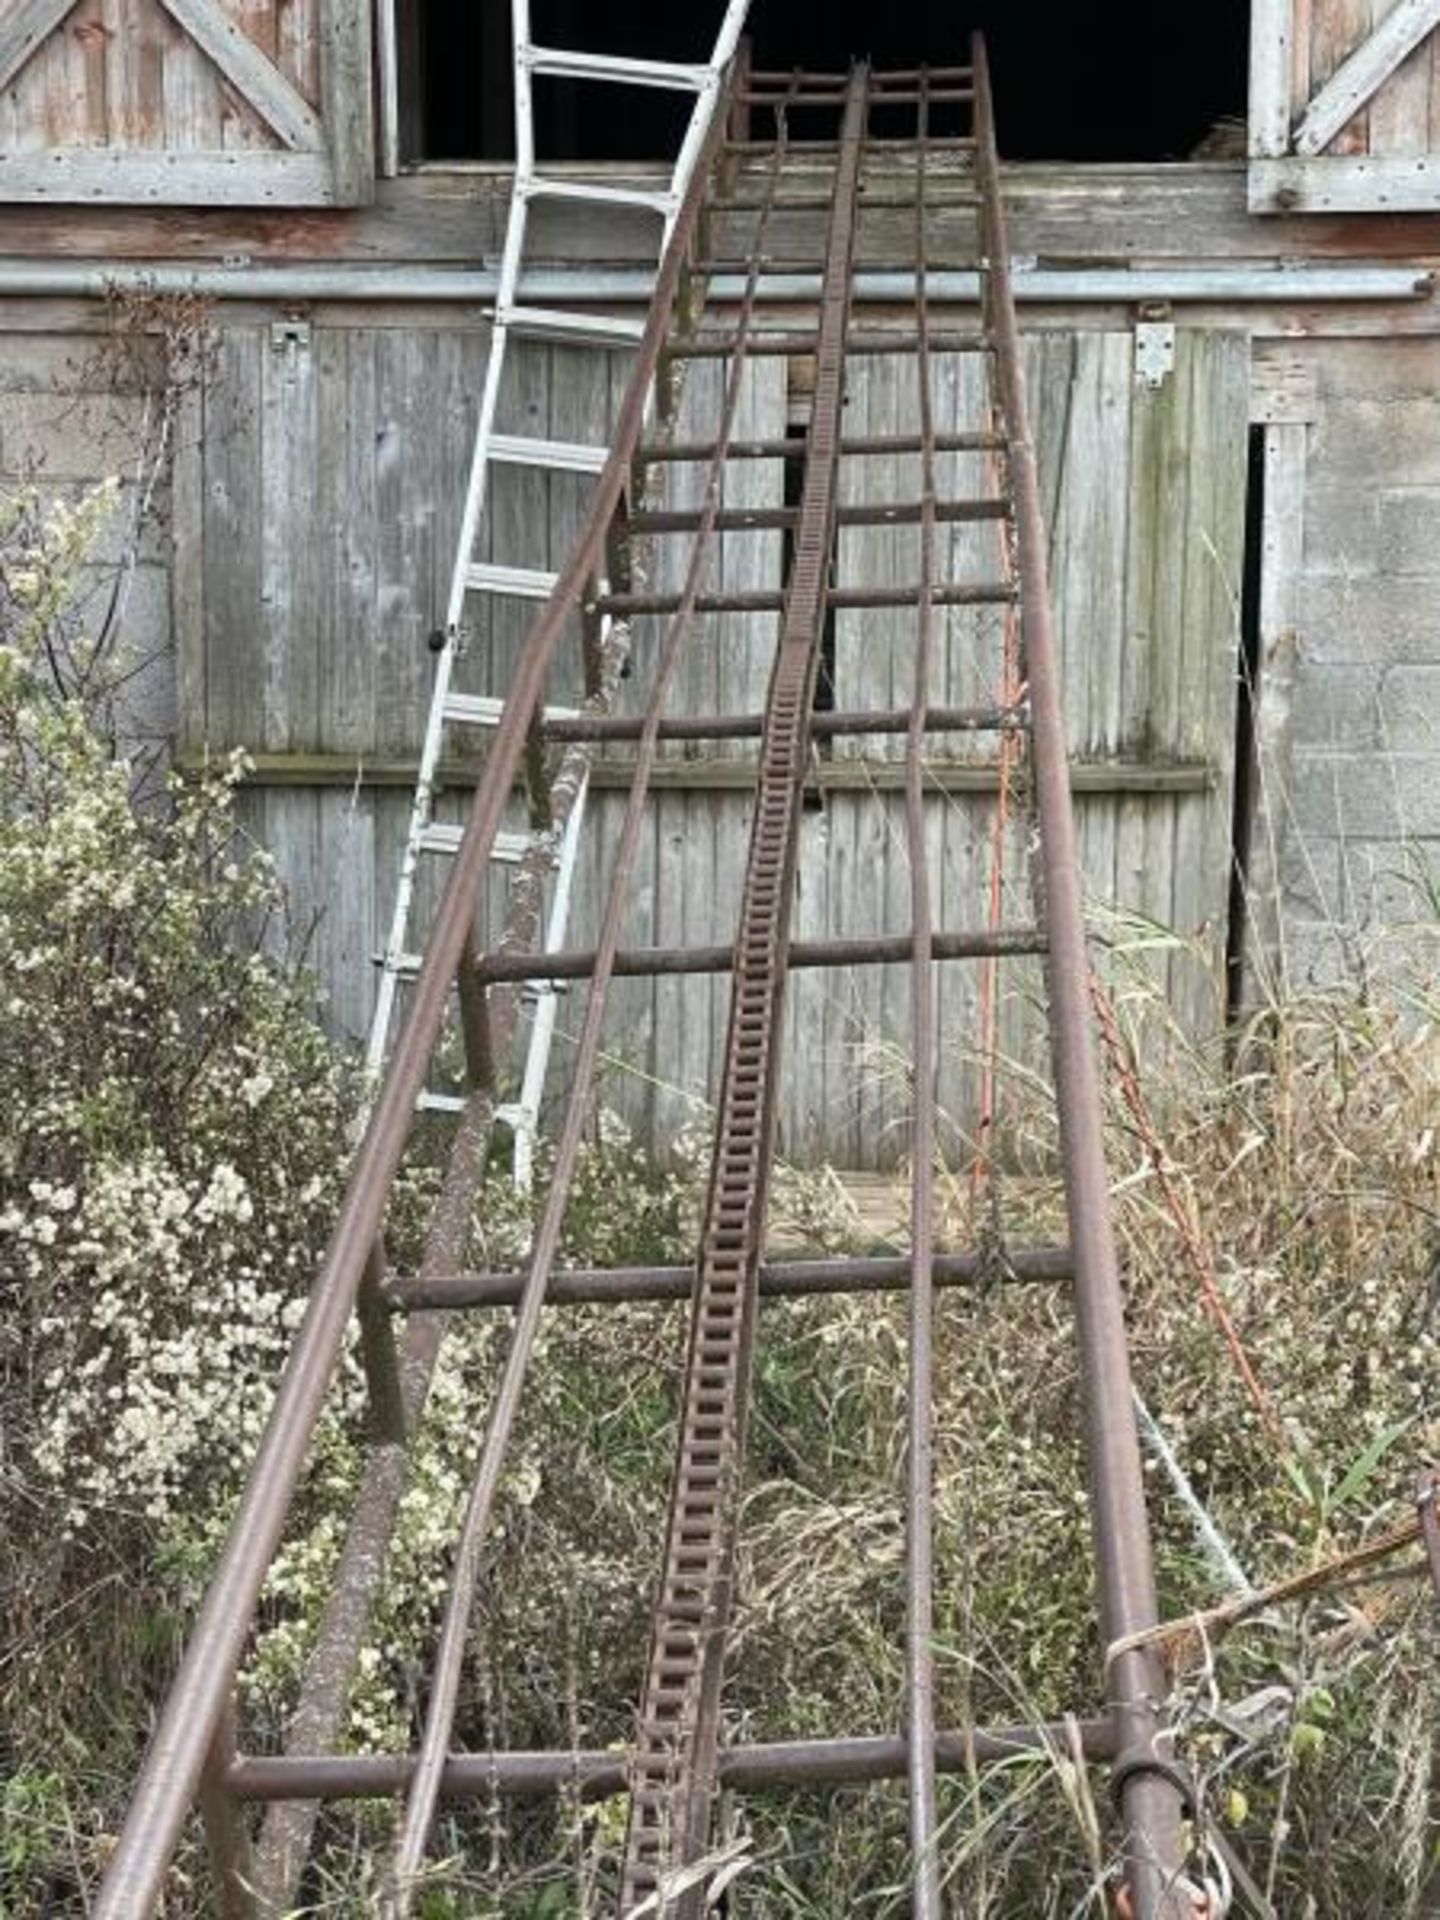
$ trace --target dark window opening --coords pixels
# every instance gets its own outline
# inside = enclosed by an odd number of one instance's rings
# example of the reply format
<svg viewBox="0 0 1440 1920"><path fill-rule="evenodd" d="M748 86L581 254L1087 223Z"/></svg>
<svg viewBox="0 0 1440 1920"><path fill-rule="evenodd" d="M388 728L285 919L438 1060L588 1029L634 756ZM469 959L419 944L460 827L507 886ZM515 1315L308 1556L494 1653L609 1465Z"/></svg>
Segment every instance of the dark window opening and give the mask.
<svg viewBox="0 0 1440 1920"><path fill-rule="evenodd" d="M1250 905L1249 887L1253 832L1259 789L1257 727L1261 657L1261 608L1265 506L1265 428L1255 425L1250 429L1245 521L1245 543L1241 601L1231 829L1231 866L1226 948L1227 1013L1232 1020L1245 1011L1246 970L1249 959Z"/></svg>
<svg viewBox="0 0 1440 1920"><path fill-rule="evenodd" d="M1124 0L1102 11L1052 5L1052 0L978 0L958 15L917 0L884 8L862 0L756 0L748 24L758 67L841 70L853 56L868 55L878 66L961 63L973 26L987 31L995 75L1001 151L1009 158L1083 161L1184 160L1220 123L1242 119L1246 109L1247 0L1211 0L1207 6L1156 10L1152 0ZM513 156L509 8L500 0L396 0L402 52L402 143L407 161L504 160ZM542 159L637 160L673 156L689 106L688 97L597 83L540 81L535 85L537 152ZM635 0L602 11L579 0L532 0L532 33L540 44L653 58L702 60L722 14L721 0L681 6L673 0Z"/></svg>

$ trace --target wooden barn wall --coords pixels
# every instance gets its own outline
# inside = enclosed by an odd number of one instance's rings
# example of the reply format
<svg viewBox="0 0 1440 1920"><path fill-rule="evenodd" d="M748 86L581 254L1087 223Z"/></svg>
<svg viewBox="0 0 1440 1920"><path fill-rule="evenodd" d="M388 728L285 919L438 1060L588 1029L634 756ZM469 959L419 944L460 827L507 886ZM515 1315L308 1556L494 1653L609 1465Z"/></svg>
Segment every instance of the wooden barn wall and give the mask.
<svg viewBox="0 0 1440 1920"><path fill-rule="evenodd" d="M188 571L196 603L181 629L204 637L181 655L181 735L187 753L244 743L259 757L261 782L245 799L250 825L280 861L337 1029L363 1032L409 804L403 776L418 743L431 665L426 642L443 605L484 336L459 330L339 327L306 335L269 327L228 327L204 402L200 485L183 490L204 563ZM1055 331L1030 337L1029 368L1047 504L1072 747L1087 767L1078 820L1091 897L1142 921L1176 929L1188 947L1151 952L1188 1031L1214 1026L1223 952L1249 357L1243 336L1181 331L1176 373L1157 391L1137 385L1129 331ZM782 1136L795 1157L864 1166L902 1147L908 985L903 969L797 975L791 994ZM626 943L710 942L732 934L748 821L746 756L730 748L722 761L675 746L662 766ZM894 748L859 755L852 744L823 758L804 825L797 936L902 930L908 884ZM725 985L707 979L615 985L607 1098L659 1144L702 1110L718 1069ZM943 925L970 928L985 920L994 796L984 745L962 741L935 774L930 833ZM589 439L617 405L624 368L578 349L530 349L502 428ZM499 471L480 546L518 564L558 564L582 511L578 480ZM700 622L677 682L672 709L755 710L762 702L775 620L757 615L732 626L722 649L711 622ZM838 705L901 701L913 614L846 616L835 634ZM972 1116L979 969L955 963L943 969L944 1108L957 1129ZM947 620L935 697L961 704L998 691L1001 622L958 610ZM589 941L624 802L615 749L596 775L572 937ZM468 633L461 685L503 691L532 608L495 601ZM851 378L848 415L857 433L913 428L914 396L880 360ZM911 575L914 533L887 529L847 537L844 572L877 581ZM727 534L716 567L727 588L779 582L779 535ZM788 416L784 366L771 360L752 369L738 431L778 435ZM1018 1062L1036 1061L1032 971L1008 969L1002 1043ZM959 361L940 367L940 425L975 425L977 399ZM686 385L681 431L713 425L717 373L703 369ZM780 467L754 462L735 483L734 504L778 502ZM993 574L994 530L955 529L955 563ZM896 461L885 475L848 473L845 485L914 492L915 476ZM944 485L979 491L990 479L976 460L952 461ZM634 688L644 685L659 623L638 624ZM1006 919L1028 918L1027 877L1006 874ZM562 1011L557 1085L579 1008L573 996ZM680 469L671 496L692 498L698 475Z"/></svg>

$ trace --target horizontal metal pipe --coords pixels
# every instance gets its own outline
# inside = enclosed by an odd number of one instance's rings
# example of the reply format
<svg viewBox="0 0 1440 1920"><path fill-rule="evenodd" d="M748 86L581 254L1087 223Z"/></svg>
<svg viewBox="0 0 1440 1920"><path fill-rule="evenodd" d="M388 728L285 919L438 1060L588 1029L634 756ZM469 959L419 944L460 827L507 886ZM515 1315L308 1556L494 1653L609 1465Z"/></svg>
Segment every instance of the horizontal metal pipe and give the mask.
<svg viewBox="0 0 1440 1920"><path fill-rule="evenodd" d="M499 272L490 268L281 264L236 266L31 260L0 261L0 298L108 298L114 289L282 304L312 301L483 304L496 299ZM1039 304L1232 303L1391 301L1424 297L1433 291L1434 275L1414 268L1279 265L1246 267L1091 269L1015 268L1015 299ZM534 304L649 303L656 277L644 268L541 269L522 276L519 297ZM913 273L872 273L860 268L855 277L855 299L860 303L903 304L915 298ZM973 305L980 298L980 276L974 272L940 270L927 277L931 302ZM762 274L760 292L765 300L811 300L819 295L817 274ZM744 289L738 275L712 279L708 295L719 302L738 298Z"/></svg>
<svg viewBox="0 0 1440 1920"><path fill-rule="evenodd" d="M750 1744L720 1752L720 1783L731 1790L837 1787L899 1778L905 1771L906 1743L897 1735ZM455 1754L446 1763L440 1790L445 1798L536 1797L575 1787L587 1799L608 1798L628 1790L628 1756L612 1750ZM239 1799L252 1802L299 1798L331 1800L392 1797L404 1790L414 1769L414 1756L353 1755L345 1756L240 1757L228 1772L227 1786ZM944 1732L936 1740L936 1766L941 1772L963 1772L973 1761L986 1765L1022 1754L1070 1753L1073 1733L1065 1722ZM1073 1724L1085 1757L1102 1762L1114 1757L1115 1748L1109 1722L1084 1719Z"/></svg>
<svg viewBox="0 0 1440 1920"><path fill-rule="evenodd" d="M618 977L646 977L729 972L735 963L734 945L687 947L644 947L617 952L612 971ZM793 943L789 950L789 968L828 968L908 962L913 955L913 939L906 935ZM475 971L485 982L586 979L596 965L593 952L565 952L537 955L494 952L480 957ZM935 958L945 960L1036 954L1045 951L1044 937L1036 926L1021 926L1009 929L936 934L934 944Z"/></svg>
<svg viewBox="0 0 1440 1920"><path fill-rule="evenodd" d="M766 1262L759 1269L759 1291L765 1297L790 1298L899 1291L909 1283L910 1258L866 1257ZM552 1276L546 1298L551 1306L675 1301L688 1298L695 1282L692 1266L558 1269ZM510 1306L521 1296L523 1273L460 1273L448 1277L390 1276L380 1290L383 1301L396 1311ZM1068 1280L1072 1269L1068 1251L1062 1247L1036 1247L986 1254L936 1255L933 1268L936 1286L953 1287L989 1284L1052 1284Z"/></svg>

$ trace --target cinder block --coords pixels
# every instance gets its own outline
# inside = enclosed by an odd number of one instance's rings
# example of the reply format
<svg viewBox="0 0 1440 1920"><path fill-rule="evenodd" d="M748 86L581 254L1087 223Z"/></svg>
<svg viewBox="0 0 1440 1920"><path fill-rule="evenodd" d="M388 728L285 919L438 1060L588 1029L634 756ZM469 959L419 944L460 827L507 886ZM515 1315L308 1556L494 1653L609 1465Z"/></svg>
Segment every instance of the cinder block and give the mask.
<svg viewBox="0 0 1440 1920"><path fill-rule="evenodd" d="M1382 745L1395 750L1433 752L1437 757L1437 773L1440 773L1440 663L1392 666L1384 671L1380 691L1380 737Z"/></svg>
<svg viewBox="0 0 1440 1920"><path fill-rule="evenodd" d="M1363 931L1440 927L1440 840L1414 838L1406 840L1349 842L1342 847L1341 861L1346 904L1345 921Z"/></svg>
<svg viewBox="0 0 1440 1920"><path fill-rule="evenodd" d="M1342 485L1319 484L1307 485L1304 510L1303 569L1308 577L1362 577L1380 572L1378 516L1372 478L1368 484Z"/></svg>
<svg viewBox="0 0 1440 1920"><path fill-rule="evenodd" d="M1339 841L1303 833L1292 820L1281 828L1282 837L1278 851L1278 873L1280 894L1285 915L1301 919L1328 922L1339 918L1342 907Z"/></svg>
<svg viewBox="0 0 1440 1920"><path fill-rule="evenodd" d="M1301 833L1350 839L1397 839L1440 835L1440 756L1430 754L1333 752L1305 748L1294 754L1291 788L1293 818Z"/></svg>
<svg viewBox="0 0 1440 1920"><path fill-rule="evenodd" d="M1378 697L1383 669L1377 664L1331 664L1302 659L1295 676L1291 707L1291 735L1294 745L1339 748L1375 747L1382 743Z"/></svg>
<svg viewBox="0 0 1440 1920"><path fill-rule="evenodd" d="M132 396L105 394L12 393L0 395L0 475L9 484L30 478L40 483L96 480L134 472L145 419L144 402Z"/></svg>
<svg viewBox="0 0 1440 1920"><path fill-rule="evenodd" d="M1366 664L1378 665L1440 663L1440 592L1402 579L1378 577L1344 579L1307 577L1300 582L1297 612L1302 663L1343 665Z"/></svg>
<svg viewBox="0 0 1440 1920"><path fill-rule="evenodd" d="M1440 487L1389 489L1380 495L1378 507L1379 533L1378 556L1379 570L1386 575L1440 578Z"/></svg>

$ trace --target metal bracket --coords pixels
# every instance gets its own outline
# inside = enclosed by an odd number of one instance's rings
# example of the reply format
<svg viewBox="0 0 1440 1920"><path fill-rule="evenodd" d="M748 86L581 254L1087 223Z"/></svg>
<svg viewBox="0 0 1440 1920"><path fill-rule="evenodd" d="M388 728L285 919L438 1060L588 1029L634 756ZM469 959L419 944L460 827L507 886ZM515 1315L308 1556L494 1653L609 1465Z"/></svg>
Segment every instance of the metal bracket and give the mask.
<svg viewBox="0 0 1440 1920"><path fill-rule="evenodd" d="M1175 325L1170 319L1140 318L1135 324L1135 377L1138 384L1152 390L1160 390L1174 370L1176 353Z"/></svg>
<svg viewBox="0 0 1440 1920"><path fill-rule="evenodd" d="M272 323L270 329L270 350L277 354L308 351L311 345L312 330L310 321L293 316Z"/></svg>

